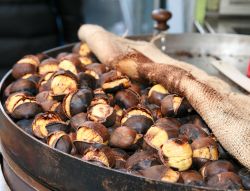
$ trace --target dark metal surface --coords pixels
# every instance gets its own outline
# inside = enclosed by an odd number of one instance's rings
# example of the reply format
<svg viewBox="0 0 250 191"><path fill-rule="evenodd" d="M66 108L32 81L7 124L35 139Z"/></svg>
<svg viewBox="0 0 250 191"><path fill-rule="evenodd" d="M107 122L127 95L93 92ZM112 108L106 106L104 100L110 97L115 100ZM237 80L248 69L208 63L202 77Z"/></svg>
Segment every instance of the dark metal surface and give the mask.
<svg viewBox="0 0 250 191"><path fill-rule="evenodd" d="M173 184L156 181L133 175L128 174L111 169L97 166L51 148L25 132L15 124L13 120L5 113L3 106L3 99L0 108L0 116L1 124L0 128L1 146L4 151L3 156L4 158L8 157L26 173L34 178L34 179L50 189L55 190L73 191L74 190L131 190L181 190L216 190L202 187L194 187L181 184ZM3 97L3 92L6 86L13 80L11 76L11 71L9 71L2 80L0 88L0 93L2 99ZM54 56L58 53L64 51L69 51L73 45L69 45L64 47L54 49L45 52L51 56ZM177 38L182 38L182 35L173 36L173 38L179 45L178 49L176 44L175 51L181 51L181 41ZM168 36L164 45L172 47L171 42L167 41ZM183 48L185 52L187 47L186 47L184 42Z"/></svg>

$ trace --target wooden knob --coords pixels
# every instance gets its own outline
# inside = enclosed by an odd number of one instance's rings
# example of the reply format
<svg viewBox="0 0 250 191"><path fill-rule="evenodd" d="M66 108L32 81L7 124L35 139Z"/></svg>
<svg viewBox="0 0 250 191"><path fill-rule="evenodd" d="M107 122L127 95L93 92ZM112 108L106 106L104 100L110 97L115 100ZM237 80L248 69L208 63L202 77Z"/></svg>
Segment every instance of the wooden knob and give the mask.
<svg viewBox="0 0 250 191"><path fill-rule="evenodd" d="M171 12L168 11L163 9L156 9L152 11L152 17L156 22L154 26L155 29L159 31L163 31L168 29L169 27L169 25L167 25L167 22L172 16Z"/></svg>

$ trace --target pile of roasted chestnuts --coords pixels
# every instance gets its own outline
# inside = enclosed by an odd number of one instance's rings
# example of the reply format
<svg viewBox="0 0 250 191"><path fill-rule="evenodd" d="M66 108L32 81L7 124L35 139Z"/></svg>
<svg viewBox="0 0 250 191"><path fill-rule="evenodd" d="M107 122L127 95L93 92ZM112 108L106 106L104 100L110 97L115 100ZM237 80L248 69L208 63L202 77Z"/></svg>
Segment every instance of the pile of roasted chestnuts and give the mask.
<svg viewBox="0 0 250 191"><path fill-rule="evenodd" d="M50 147L94 163L98 165L116 169L133 174L161 181L227 189L250 189L250 175L249 171L239 166L228 154L218 142L202 119L194 110L186 99L170 92L159 84L151 84L147 82L137 82L133 81L118 71L108 68L99 62L86 43L77 43L71 53L63 52L52 58L44 54L28 55L22 58L13 66L12 75L16 80L5 89L4 95L6 99L5 104L5 109L21 128L41 141L46 142Z"/></svg>

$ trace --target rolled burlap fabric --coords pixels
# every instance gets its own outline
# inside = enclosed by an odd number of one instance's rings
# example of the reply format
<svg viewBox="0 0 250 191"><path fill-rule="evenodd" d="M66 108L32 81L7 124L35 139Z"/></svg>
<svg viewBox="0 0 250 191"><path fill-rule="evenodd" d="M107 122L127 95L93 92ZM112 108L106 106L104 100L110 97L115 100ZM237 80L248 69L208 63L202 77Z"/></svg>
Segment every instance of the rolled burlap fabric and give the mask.
<svg viewBox="0 0 250 191"><path fill-rule="evenodd" d="M100 61L110 67L118 69L123 73L134 79L147 79L161 84L170 91L186 97L193 107L202 117L213 132L224 148L242 164L246 167L250 169L250 139L250 98L244 95L231 92L229 85L217 78L209 75L205 72L189 64L171 58L162 52L151 43L142 41L134 41L122 38L106 31L101 27L93 25L83 25L79 30L78 35L81 40L87 42L90 48L96 55Z"/></svg>

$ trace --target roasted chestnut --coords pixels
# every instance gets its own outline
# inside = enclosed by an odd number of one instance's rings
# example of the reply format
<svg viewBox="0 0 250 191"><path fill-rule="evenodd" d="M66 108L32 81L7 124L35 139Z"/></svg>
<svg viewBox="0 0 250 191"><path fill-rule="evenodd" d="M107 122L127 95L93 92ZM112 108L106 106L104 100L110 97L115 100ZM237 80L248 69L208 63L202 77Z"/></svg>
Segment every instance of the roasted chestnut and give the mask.
<svg viewBox="0 0 250 191"><path fill-rule="evenodd" d="M111 148L108 147L103 145L95 145L97 146L93 146L86 150L84 155L82 159L85 160L90 161L94 161L99 162L103 165L111 168L115 165L116 161L112 151Z"/></svg>
<svg viewBox="0 0 250 191"><path fill-rule="evenodd" d="M91 58L93 57L87 56L79 56L79 58L78 58L82 65L89 65L95 62L95 59Z"/></svg>
<svg viewBox="0 0 250 191"><path fill-rule="evenodd" d="M121 125L130 127L135 130L140 134L145 134L149 127L153 125L153 118L149 110L145 108L141 107L137 106L139 107L133 107L127 110L123 117L121 119Z"/></svg>
<svg viewBox="0 0 250 191"><path fill-rule="evenodd" d="M51 77L50 88L53 94L53 96L63 96L68 94L77 90L78 86L78 82L76 76L72 73L69 71L58 71Z"/></svg>
<svg viewBox="0 0 250 191"><path fill-rule="evenodd" d="M12 76L17 79L22 77L23 76L27 74L35 74L37 72L37 68L40 62L38 58L34 55L27 55L21 59L13 66L12 71Z"/></svg>
<svg viewBox="0 0 250 191"><path fill-rule="evenodd" d="M216 144L215 140L210 137L202 137L198 139L196 139L194 140L191 145L193 152L193 164L200 168L208 161L211 160L218 160L219 156L217 144Z"/></svg>
<svg viewBox="0 0 250 191"><path fill-rule="evenodd" d="M151 179L173 183L179 182L178 181L180 177L180 173L177 171L175 171L170 168L163 165L157 165L150 167L143 170L140 170L141 175Z"/></svg>
<svg viewBox="0 0 250 191"><path fill-rule="evenodd" d="M51 147L66 153L70 153L72 149L72 143L70 138L69 135L68 135L63 131L56 131L52 133L48 136L47 140L47 144Z"/></svg>
<svg viewBox="0 0 250 191"><path fill-rule="evenodd" d="M149 90L148 95L148 99L149 103L158 105L159 107L161 104L161 100L168 94L169 94L168 90L163 87L162 85L158 84L155 85Z"/></svg>
<svg viewBox="0 0 250 191"><path fill-rule="evenodd" d="M106 66L103 64L95 63L93 63L86 66L86 68L85 73L90 75L94 77L97 80L99 80L102 74L106 72Z"/></svg>
<svg viewBox="0 0 250 191"><path fill-rule="evenodd" d="M45 91L49 91L50 89L50 84L51 80L50 82L52 76L53 76L54 73L50 72L52 73L48 73L43 76L40 80L38 84L39 92Z"/></svg>
<svg viewBox="0 0 250 191"><path fill-rule="evenodd" d="M42 112L42 108L40 106L36 101L34 97L28 96L28 93L18 92L10 95L9 96L6 101L5 104L5 106L8 112L12 117L17 119L21 119L25 118L25 119L34 117L37 114L41 112Z"/></svg>
<svg viewBox="0 0 250 191"><path fill-rule="evenodd" d="M137 141L143 136L140 134L136 134L138 133L134 130L130 128L125 126L121 126L121 127L116 128L113 132L110 137L110 145L114 147L122 148L123 149L127 149L131 147L133 145L137 143Z"/></svg>
<svg viewBox="0 0 250 191"><path fill-rule="evenodd" d="M70 120L70 124L73 129L76 130L81 126L82 126L85 121L87 121L87 114L82 112L83 113L79 113L73 116Z"/></svg>
<svg viewBox="0 0 250 191"><path fill-rule="evenodd" d="M242 183L244 187L246 190L250 190L250 170L246 169L247 168L242 168L238 173L242 181Z"/></svg>
<svg viewBox="0 0 250 191"><path fill-rule="evenodd" d="M41 78L41 76L37 74L27 74L23 76L22 75L22 79L26 79L33 82L34 82L37 86Z"/></svg>
<svg viewBox="0 0 250 191"><path fill-rule="evenodd" d="M233 165L229 161L223 160L216 160L218 161L209 162L204 165L200 170L201 175L202 175L205 180L208 178L221 173L224 172L235 172L235 169Z"/></svg>
<svg viewBox="0 0 250 191"><path fill-rule="evenodd" d="M67 71L65 70L67 70L71 72L76 75L77 75L78 72L80 72L84 71L84 67L85 67L80 61L77 55L72 54L68 54L68 55L60 59L60 61L58 65L59 69Z"/></svg>
<svg viewBox="0 0 250 191"><path fill-rule="evenodd" d="M23 92L27 92L31 94L31 95L35 95L37 92L37 88L36 83L33 82L29 80L25 79L21 79L23 78L19 79L12 84L10 88L10 92L8 93Z"/></svg>
<svg viewBox="0 0 250 191"><path fill-rule="evenodd" d="M144 141L145 140L147 144L156 149L159 150L162 145L169 139L178 137L178 129L169 127L166 126L168 125L162 125L158 123L158 125L156 122L156 124L150 127L144 137Z"/></svg>
<svg viewBox="0 0 250 191"><path fill-rule="evenodd" d="M179 129L180 137L188 139L189 142L193 142L196 138L197 139L204 137L207 137L208 135L207 133L200 128L192 124L186 124L182 125Z"/></svg>
<svg viewBox="0 0 250 191"><path fill-rule="evenodd" d="M59 69L58 64L59 64L58 60L57 60L53 58L49 58L44 60L40 63L38 70L39 70L39 74L42 75L44 75L48 73L53 73L57 71Z"/></svg>
<svg viewBox="0 0 250 191"><path fill-rule="evenodd" d="M77 141L81 141L89 143L94 143L107 144L107 143L109 139L109 135L108 131L106 127L100 123L89 121L85 121L77 130L76 139Z"/></svg>
<svg viewBox="0 0 250 191"><path fill-rule="evenodd" d="M93 93L91 89L87 88L84 88L77 90L66 95L63 100L62 106L65 113L68 118L69 118L79 113L88 111L87 110L87 108L90 104L93 97Z"/></svg>
<svg viewBox="0 0 250 191"><path fill-rule="evenodd" d="M181 173L181 178L184 184L191 185L204 186L204 182L202 177L200 173L194 170L190 170L182 172Z"/></svg>
<svg viewBox="0 0 250 191"><path fill-rule="evenodd" d="M115 103L118 105L122 108L127 109L131 107L133 107L139 104L140 100L140 98L139 94L135 92L131 89L126 89L124 90L118 91L115 96Z"/></svg>
<svg viewBox="0 0 250 191"><path fill-rule="evenodd" d="M129 170L133 170L137 171L139 170L143 170L155 165L159 165L160 164L160 160L156 152L145 151L141 150L136 152L128 158L126 163L125 168Z"/></svg>
<svg viewBox="0 0 250 191"><path fill-rule="evenodd" d="M96 79L91 75L84 72L79 72L77 75L80 87L81 88L90 87L88 88L95 89L96 87Z"/></svg>
<svg viewBox="0 0 250 191"><path fill-rule="evenodd" d="M184 171L190 168L192 164L192 150L190 144L189 145L187 141L181 139L173 138L174 139L170 139L164 143L159 151L159 154L161 159L163 163L164 164L180 171Z"/></svg>
<svg viewBox="0 0 250 191"><path fill-rule="evenodd" d="M91 51L88 45L86 44L88 43L78 43L73 47L72 52L79 54L81 56L88 56L91 52Z"/></svg>
<svg viewBox="0 0 250 191"><path fill-rule="evenodd" d="M59 104L57 101L53 100L53 98L50 91L43 91L39 93L36 96L36 100L38 104L40 104L44 111L54 111L55 109L54 107L58 106L56 105Z"/></svg>
<svg viewBox="0 0 250 191"><path fill-rule="evenodd" d="M187 98L184 98L174 94L171 94L164 97L161 102L161 111L163 115L163 116L170 117L182 117L187 115L193 112L193 108L192 107L186 99Z"/></svg>
<svg viewBox="0 0 250 191"><path fill-rule="evenodd" d="M32 135L32 125L33 119L22 119L16 122L16 124L22 129L29 134Z"/></svg>
<svg viewBox="0 0 250 191"><path fill-rule="evenodd" d="M112 148L112 152L116 162L115 163L115 167L113 168L120 169L124 169L125 167L126 161L129 156L124 150L117 148Z"/></svg>
<svg viewBox="0 0 250 191"><path fill-rule="evenodd" d="M116 120L116 113L114 109L114 108L107 104L105 104L99 103L101 104L92 105L88 111L87 115L88 119L92 121L101 123L108 127L113 126Z"/></svg>
<svg viewBox="0 0 250 191"><path fill-rule="evenodd" d="M37 114L33 121L32 125L32 129L33 133L36 137L41 138L41 139L47 137L49 133L47 129L46 128L47 125L53 122L61 122L61 120L59 116L56 113L52 112L47 112L45 113L41 113ZM64 124L63 123L63 128L65 128ZM58 130L57 128L56 130Z"/></svg>
<svg viewBox="0 0 250 191"><path fill-rule="evenodd" d="M243 188L240 177L236 174L233 172L223 172L219 174L217 174L209 178L208 179L206 183L207 183L207 186L219 189L234 190L239 190L243 189Z"/></svg>
<svg viewBox="0 0 250 191"><path fill-rule="evenodd" d="M151 112L154 119L154 120L158 120L158 119L162 118L162 115L160 107L154 104L148 104L146 105L145 105Z"/></svg>
<svg viewBox="0 0 250 191"><path fill-rule="evenodd" d="M131 83L127 76L124 76L119 72L115 70L112 70L108 72L103 74L101 77L100 82L102 88L105 92L112 93L117 92L119 90L130 87Z"/></svg>

